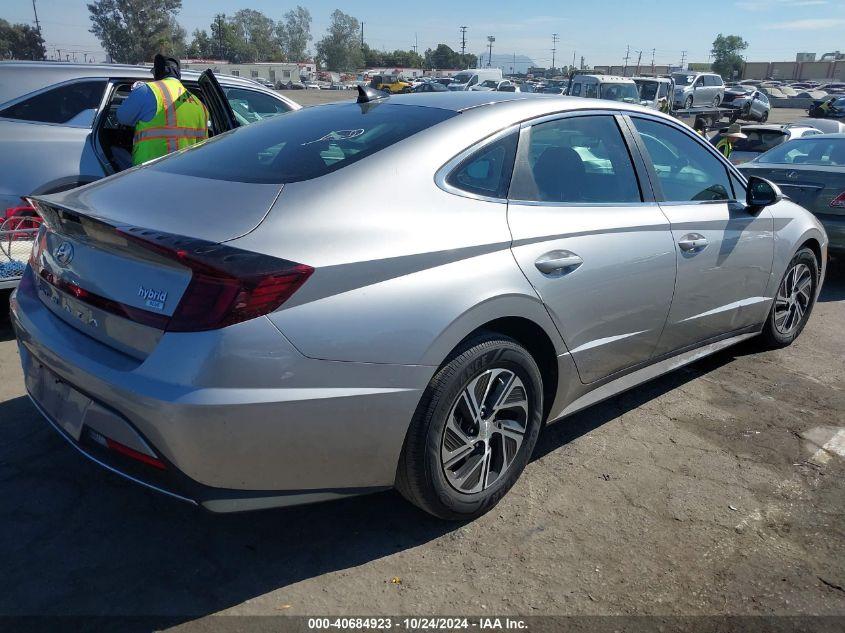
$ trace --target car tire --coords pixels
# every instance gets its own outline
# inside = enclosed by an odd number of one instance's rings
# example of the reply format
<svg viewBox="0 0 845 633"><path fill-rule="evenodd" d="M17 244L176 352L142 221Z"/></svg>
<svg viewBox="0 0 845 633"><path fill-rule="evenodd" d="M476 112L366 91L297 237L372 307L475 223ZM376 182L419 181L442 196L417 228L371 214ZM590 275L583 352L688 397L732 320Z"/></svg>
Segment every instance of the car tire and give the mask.
<svg viewBox="0 0 845 633"><path fill-rule="evenodd" d="M769 111L764 111L762 115L760 117L760 123L765 123L768 119L769 115Z"/></svg>
<svg viewBox="0 0 845 633"><path fill-rule="evenodd" d="M788 346L798 337L806 325L815 303L820 274L818 260L810 248L802 248L795 255L790 262L778 286L773 303L760 336L760 342L765 349L775 349Z"/></svg>
<svg viewBox="0 0 845 633"><path fill-rule="evenodd" d="M715 108L719 107L720 103L721 103L721 99L719 95L716 95L713 100L712 105Z"/></svg>
<svg viewBox="0 0 845 633"><path fill-rule="evenodd" d="M693 97L694 96L690 95L685 99L684 104L684 109L688 109L692 108L693 104Z"/></svg>
<svg viewBox="0 0 845 633"><path fill-rule="evenodd" d="M429 513L444 520L466 521L478 517L492 509L514 484L526 466L536 444L543 420L543 390L540 369L531 354L515 340L497 333L485 333L466 341L437 371L425 391L411 422L397 468L396 487L407 500ZM493 407L496 400L512 406ZM478 413L474 418L470 408L474 406ZM514 431L520 423L522 433Z"/></svg>

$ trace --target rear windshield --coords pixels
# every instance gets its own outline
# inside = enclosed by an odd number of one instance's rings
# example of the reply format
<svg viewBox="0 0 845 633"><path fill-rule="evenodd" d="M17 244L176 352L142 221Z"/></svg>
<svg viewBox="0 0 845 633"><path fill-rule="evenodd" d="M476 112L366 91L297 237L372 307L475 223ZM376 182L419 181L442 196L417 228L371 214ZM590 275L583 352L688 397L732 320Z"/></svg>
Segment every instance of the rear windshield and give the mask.
<svg viewBox="0 0 845 633"><path fill-rule="evenodd" d="M344 103L302 109L247 126L212 139L192 150L175 154L149 167L163 172L221 180L253 183L280 184L313 179L337 170L456 115L454 111L437 108L384 103L366 104Z"/></svg>
<svg viewBox="0 0 845 633"><path fill-rule="evenodd" d="M784 143L757 158L757 163L776 164L799 164L825 166L840 166L845 165L845 138L816 137L818 138L797 139Z"/></svg>
<svg viewBox="0 0 845 633"><path fill-rule="evenodd" d="M737 151L759 153L765 152L784 142L787 137L787 133L779 131L766 131L742 130L749 137L745 139L737 139L732 142L733 151ZM711 141L715 144L720 141L723 135L720 134Z"/></svg>

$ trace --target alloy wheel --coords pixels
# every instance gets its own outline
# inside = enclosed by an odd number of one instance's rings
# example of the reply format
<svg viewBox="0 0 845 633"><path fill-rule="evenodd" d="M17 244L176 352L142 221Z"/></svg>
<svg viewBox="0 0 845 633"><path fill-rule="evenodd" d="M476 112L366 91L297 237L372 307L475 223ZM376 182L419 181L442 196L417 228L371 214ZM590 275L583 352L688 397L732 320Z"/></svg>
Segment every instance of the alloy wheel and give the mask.
<svg viewBox="0 0 845 633"><path fill-rule="evenodd" d="M806 264L797 263L787 272L781 283L775 300L774 317L774 324L779 333L787 336L792 334L800 325L811 303L813 283L811 270Z"/></svg>
<svg viewBox="0 0 845 633"><path fill-rule="evenodd" d="M480 492L490 487L504 475L513 463L523 442L529 418L528 396L522 380L512 371L501 368L494 368L484 372L469 381L457 397L451 408L444 429L441 445L441 465L450 485L459 492L467 494Z"/></svg>

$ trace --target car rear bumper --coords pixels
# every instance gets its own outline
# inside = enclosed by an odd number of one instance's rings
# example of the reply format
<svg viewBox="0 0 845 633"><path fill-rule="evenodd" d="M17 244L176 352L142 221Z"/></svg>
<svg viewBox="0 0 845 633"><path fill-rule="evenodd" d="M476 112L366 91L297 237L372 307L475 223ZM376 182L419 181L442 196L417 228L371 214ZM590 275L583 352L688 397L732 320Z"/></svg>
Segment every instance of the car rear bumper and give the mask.
<svg viewBox="0 0 845 633"><path fill-rule="evenodd" d="M104 346L60 320L41 303L28 270L10 305L30 397L49 422L83 454L110 470L153 489L220 513L313 502L385 489L393 485L398 458L411 417L434 367L322 361L304 357L263 317L211 333L165 336L154 352L141 363ZM166 466L163 470L104 448L97 438L108 437L138 453L152 455ZM59 392L38 387L40 381L53 381ZM183 336L194 337L188 346Z"/></svg>

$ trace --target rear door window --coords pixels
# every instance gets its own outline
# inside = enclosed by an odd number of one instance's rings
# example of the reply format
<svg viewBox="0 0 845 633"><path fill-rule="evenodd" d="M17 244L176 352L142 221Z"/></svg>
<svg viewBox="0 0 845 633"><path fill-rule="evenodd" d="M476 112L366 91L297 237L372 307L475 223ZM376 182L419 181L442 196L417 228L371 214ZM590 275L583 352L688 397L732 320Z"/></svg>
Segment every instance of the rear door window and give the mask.
<svg viewBox="0 0 845 633"><path fill-rule="evenodd" d="M0 117L35 122L70 125L80 127L89 127L93 124L94 116L101 102L106 86L107 80L77 81L55 87L23 100L0 111Z"/></svg>
<svg viewBox="0 0 845 633"><path fill-rule="evenodd" d="M338 103L298 110L281 117L277 116L215 137L187 151L171 155L147 167L165 172L205 178L240 182L281 184L313 179L340 169L456 115L455 111L438 108L384 103Z"/></svg>
<svg viewBox="0 0 845 633"><path fill-rule="evenodd" d="M641 195L630 156L614 117L606 115L566 117L530 127L527 151L520 151L520 159L516 167L509 197L514 200L577 204L582 203L629 203L641 201Z"/></svg>

